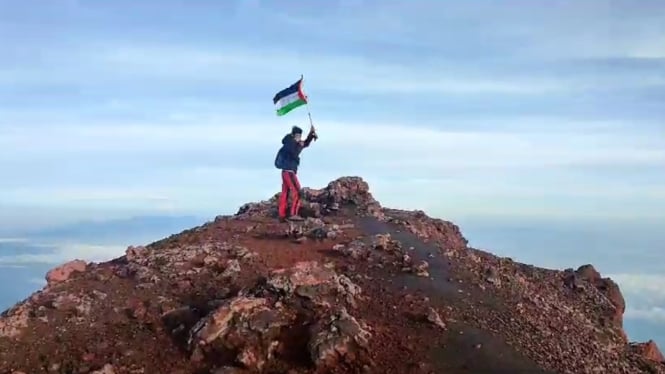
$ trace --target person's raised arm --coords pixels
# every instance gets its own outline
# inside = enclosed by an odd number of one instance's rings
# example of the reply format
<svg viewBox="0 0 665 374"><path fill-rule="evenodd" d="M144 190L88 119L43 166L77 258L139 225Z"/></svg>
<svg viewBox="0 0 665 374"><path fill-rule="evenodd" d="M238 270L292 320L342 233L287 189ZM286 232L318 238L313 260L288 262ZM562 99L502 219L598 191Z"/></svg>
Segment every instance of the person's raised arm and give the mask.
<svg viewBox="0 0 665 374"><path fill-rule="evenodd" d="M313 140L318 138L316 131L313 125L312 125L310 129L309 133L303 144L303 147L308 147Z"/></svg>

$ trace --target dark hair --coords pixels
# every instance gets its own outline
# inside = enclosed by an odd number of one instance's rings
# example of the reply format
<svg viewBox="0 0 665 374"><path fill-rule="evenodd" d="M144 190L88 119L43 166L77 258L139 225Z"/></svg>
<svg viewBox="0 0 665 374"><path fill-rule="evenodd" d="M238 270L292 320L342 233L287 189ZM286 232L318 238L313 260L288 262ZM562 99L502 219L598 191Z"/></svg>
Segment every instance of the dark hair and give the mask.
<svg viewBox="0 0 665 374"><path fill-rule="evenodd" d="M297 126L293 126L291 131L292 135L298 134L302 134L302 129Z"/></svg>

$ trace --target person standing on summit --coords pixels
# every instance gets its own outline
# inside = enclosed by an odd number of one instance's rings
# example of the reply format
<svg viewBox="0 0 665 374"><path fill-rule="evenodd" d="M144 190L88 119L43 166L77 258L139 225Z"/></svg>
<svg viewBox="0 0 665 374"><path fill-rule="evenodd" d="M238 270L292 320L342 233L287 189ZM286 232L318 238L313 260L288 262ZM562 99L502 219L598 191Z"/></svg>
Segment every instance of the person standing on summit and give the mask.
<svg viewBox="0 0 665 374"><path fill-rule="evenodd" d="M279 150L276 156L275 163L276 168L281 169L282 190L279 199L279 219L283 222L287 220L296 221L302 221L303 219L299 214L301 194L301 187L297 176L297 172L300 161L300 154L303 149L309 146L312 141L318 138L313 124L306 139L302 141L302 129L294 125L292 131L284 136L282 140L282 146ZM288 204L289 195L293 199L289 208Z"/></svg>

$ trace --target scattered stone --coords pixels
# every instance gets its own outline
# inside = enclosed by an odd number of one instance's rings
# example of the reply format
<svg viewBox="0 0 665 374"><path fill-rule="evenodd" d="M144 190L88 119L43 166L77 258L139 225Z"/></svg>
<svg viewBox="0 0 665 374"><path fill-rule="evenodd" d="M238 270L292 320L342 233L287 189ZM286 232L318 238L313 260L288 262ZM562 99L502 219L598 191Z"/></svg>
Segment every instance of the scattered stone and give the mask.
<svg viewBox="0 0 665 374"><path fill-rule="evenodd" d="M125 254L127 261L132 262L136 262L142 255L145 251L145 247L140 246L136 247L134 246L130 246L126 249Z"/></svg>
<svg viewBox="0 0 665 374"><path fill-rule="evenodd" d="M226 277L231 278L236 276L241 270L241 268L238 260L234 259L228 260L225 269L222 274L222 277Z"/></svg>
<svg viewBox="0 0 665 374"><path fill-rule="evenodd" d="M249 259L257 256L257 254L253 252L251 252L248 248L241 246L234 246L231 252L232 256L233 256L239 259Z"/></svg>
<svg viewBox="0 0 665 374"><path fill-rule="evenodd" d="M347 248L344 244L335 244L332 248L332 250L341 253L345 253L345 252Z"/></svg>
<svg viewBox="0 0 665 374"><path fill-rule="evenodd" d="M321 320L314 325L310 331L312 338L308 346L311 358L317 367L335 367L339 361L343 359L348 362L358 360L360 351L367 349L371 335L366 326L357 321L354 317L348 314L343 308L336 314L331 316L329 320Z"/></svg>
<svg viewBox="0 0 665 374"><path fill-rule="evenodd" d="M347 245L341 244L337 244L332 247L332 250L341 254L345 256L350 257L355 260L361 259L362 258L367 257L368 253L365 248L365 244L359 241L355 240Z"/></svg>
<svg viewBox="0 0 665 374"><path fill-rule="evenodd" d="M378 234L376 235L375 235L372 241L372 245L374 249L383 250L388 250L390 245L391 239L391 235L389 234Z"/></svg>
<svg viewBox="0 0 665 374"><path fill-rule="evenodd" d="M581 292L585 291L584 281L571 269L566 269L564 272L564 284L569 288L575 291Z"/></svg>
<svg viewBox="0 0 665 374"><path fill-rule="evenodd" d="M15 338L19 336L23 329L28 326L29 316L29 311L26 305L18 305L4 313L1 319L0 317L0 337Z"/></svg>
<svg viewBox="0 0 665 374"><path fill-rule="evenodd" d="M292 294L298 286L312 286L321 284L330 281L334 276L334 271L325 267L314 261L298 262L293 267L285 269L281 269L273 271L270 278L268 279L267 284L274 289L285 294Z"/></svg>
<svg viewBox="0 0 665 374"><path fill-rule="evenodd" d="M494 267L491 267L486 269L485 273L486 275L485 280L489 283L493 285L498 287L501 286L500 274L499 273Z"/></svg>
<svg viewBox="0 0 665 374"><path fill-rule="evenodd" d="M114 368L111 364L106 364L99 370L94 371L90 374L115 374L116 372Z"/></svg>
<svg viewBox="0 0 665 374"><path fill-rule="evenodd" d="M444 323L439 314L434 308L430 307L429 306L428 311L428 312L426 317L428 321L443 330L447 328L446 324Z"/></svg>
<svg viewBox="0 0 665 374"><path fill-rule="evenodd" d="M257 298L239 297L234 299L210 314L207 318L203 319L192 328L192 332L190 336L189 345L191 346L195 344L202 345L209 344L216 339L225 335L229 328L229 325L235 315L239 313L243 313L267 305L267 300L262 298Z"/></svg>
<svg viewBox="0 0 665 374"><path fill-rule="evenodd" d="M347 303L354 307L356 306L356 298L361 294L361 288L352 281L347 276L343 275L335 275L334 280L336 288L339 294L344 295Z"/></svg>
<svg viewBox="0 0 665 374"><path fill-rule="evenodd" d="M144 319L147 314L147 309L144 302L142 300L135 298L131 298L127 303L126 309L127 313L131 318L138 319Z"/></svg>
<svg viewBox="0 0 665 374"><path fill-rule="evenodd" d="M588 264L587 265L583 265L578 268L575 272L579 277L587 281L592 284L594 284L601 279L600 273L592 265Z"/></svg>
<svg viewBox="0 0 665 374"><path fill-rule="evenodd" d="M429 264L428 262L423 260L419 262L415 267L414 265L414 271L418 276L425 277L429 277L429 271L428 273Z"/></svg>
<svg viewBox="0 0 665 374"><path fill-rule="evenodd" d="M301 236L294 239L293 238L293 242L299 244L305 243L308 239L308 238L304 236Z"/></svg>

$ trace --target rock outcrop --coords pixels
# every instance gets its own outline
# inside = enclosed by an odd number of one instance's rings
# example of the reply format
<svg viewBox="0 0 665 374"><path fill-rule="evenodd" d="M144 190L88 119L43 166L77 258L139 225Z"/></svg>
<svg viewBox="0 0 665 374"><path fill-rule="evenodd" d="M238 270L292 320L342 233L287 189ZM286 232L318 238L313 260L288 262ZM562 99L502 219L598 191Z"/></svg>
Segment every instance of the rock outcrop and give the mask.
<svg viewBox="0 0 665 374"><path fill-rule="evenodd" d="M665 363L665 358L654 341L650 340L645 343L635 343L631 344L631 348L634 352L647 359L659 363Z"/></svg>
<svg viewBox="0 0 665 374"><path fill-rule="evenodd" d="M303 189L303 223L280 223L275 219L278 194L266 201L243 205L234 216L218 216L214 221L145 246L129 247L124 256L105 263L88 263L78 260L60 266L47 273L48 285L1 315L0 322L0 372L48 373L371 373L512 372L603 373L665 373L663 357L655 343L628 343L622 325L625 303L617 284L589 265L561 271L530 266L469 247L459 227L448 221L431 218L421 211L405 211L383 208L373 197L366 182L356 176L335 180L322 189Z"/></svg>
<svg viewBox="0 0 665 374"><path fill-rule="evenodd" d="M74 260L69 262L55 268L49 271L46 275L46 279L48 284L52 284L67 281L73 274L78 273L85 272L87 265L85 261L79 260Z"/></svg>
<svg viewBox="0 0 665 374"><path fill-rule="evenodd" d="M334 271L315 262L297 262L292 268L274 270L269 278L247 292L224 301L191 329L188 344L194 360L236 355L233 361L254 372L261 372L274 361L279 354L295 347L286 347L284 342L295 341L307 342L299 349L306 349L314 365L318 367L339 366L343 360L352 365L357 361L368 347L368 340L371 335L366 325L349 314L344 306L344 301L351 301L360 294L360 288L346 277L337 275ZM308 329L300 329L304 324Z"/></svg>
<svg viewBox="0 0 665 374"><path fill-rule="evenodd" d="M330 182L324 189L303 188L301 213L302 217L313 217L317 218L328 215L337 215L343 207L354 207L354 213L381 216L382 212L380 204L374 199L369 190L369 185L362 179L358 177L346 177ZM257 203L249 203L244 205L238 210L236 217L241 218L252 217L277 217L277 203L280 192L268 200Z"/></svg>

